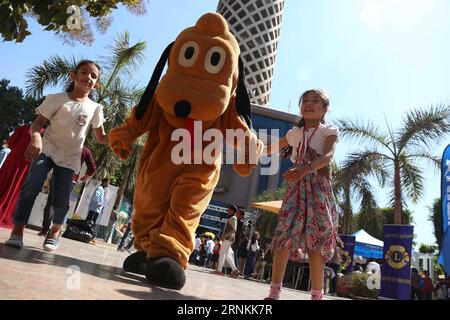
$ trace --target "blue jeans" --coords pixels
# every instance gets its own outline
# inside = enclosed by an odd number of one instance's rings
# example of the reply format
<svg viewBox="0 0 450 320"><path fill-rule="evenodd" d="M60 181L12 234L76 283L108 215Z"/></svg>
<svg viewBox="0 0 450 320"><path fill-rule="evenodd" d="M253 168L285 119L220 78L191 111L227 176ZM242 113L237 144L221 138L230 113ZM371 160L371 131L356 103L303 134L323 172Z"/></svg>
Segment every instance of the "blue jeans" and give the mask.
<svg viewBox="0 0 450 320"><path fill-rule="evenodd" d="M69 209L69 203L72 186L72 182L74 170L62 167L55 164L51 158L41 153L37 160L32 163L25 181L20 193L18 201L13 218L13 223L17 225L23 225L27 224L36 198L41 190L49 172L53 168L52 202L54 214L53 221L54 224L64 224L66 220L66 216Z"/></svg>
<svg viewBox="0 0 450 320"><path fill-rule="evenodd" d="M250 277L253 272L254 266L254 257L255 259L256 252L249 250L247 254L246 264L245 266L244 275L248 277Z"/></svg>

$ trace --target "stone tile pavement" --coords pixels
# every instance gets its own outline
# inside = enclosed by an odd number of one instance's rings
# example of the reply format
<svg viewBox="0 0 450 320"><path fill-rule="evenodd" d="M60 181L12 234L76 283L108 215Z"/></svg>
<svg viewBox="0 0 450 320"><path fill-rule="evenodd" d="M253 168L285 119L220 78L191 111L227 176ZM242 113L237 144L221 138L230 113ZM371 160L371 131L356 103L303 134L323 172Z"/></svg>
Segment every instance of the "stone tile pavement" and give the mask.
<svg viewBox="0 0 450 320"><path fill-rule="evenodd" d="M40 299L47 300L93 300L97 299L106 300L262 300L268 292L268 284L242 279L236 279L210 274L212 270L190 265L187 270L187 281L183 289L179 291L160 288L147 284L143 276L122 272L122 263L129 253L116 251L116 246L99 241L93 245L63 238L59 248L54 252L45 252L42 248L44 238L36 235L37 231L26 229L24 237L24 246L21 250L7 247L3 244L9 237L10 230L0 227L0 300ZM306 292L284 288L282 295L284 300L309 300L311 296ZM326 296L329 301L342 298Z"/></svg>

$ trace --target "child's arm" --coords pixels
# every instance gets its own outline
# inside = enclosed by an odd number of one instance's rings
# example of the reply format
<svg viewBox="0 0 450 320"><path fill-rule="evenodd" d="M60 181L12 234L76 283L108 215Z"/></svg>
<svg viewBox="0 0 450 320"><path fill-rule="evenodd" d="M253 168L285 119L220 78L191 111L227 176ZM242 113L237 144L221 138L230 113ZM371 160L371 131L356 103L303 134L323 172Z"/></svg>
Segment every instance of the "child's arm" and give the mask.
<svg viewBox="0 0 450 320"><path fill-rule="evenodd" d="M30 142L27 147L24 155L26 160L30 162L38 158L42 150L42 140L41 136L40 131L49 121L48 119L43 116L39 114L32 124L30 130L31 138Z"/></svg>
<svg viewBox="0 0 450 320"><path fill-rule="evenodd" d="M332 159L334 154L337 141L337 135L333 135L326 138L325 142L324 151L324 155L317 159L307 164L299 164L294 168L289 170L284 174L284 178L288 181L296 181L302 178L323 167L324 167L330 163Z"/></svg>
<svg viewBox="0 0 450 320"><path fill-rule="evenodd" d="M269 156L285 147L287 147L289 144L286 137L282 137L278 142L278 150L274 149L273 149L272 145L265 146L263 149L263 154Z"/></svg>
<svg viewBox="0 0 450 320"><path fill-rule="evenodd" d="M96 137L96 140L101 144L109 144L108 136L105 132L104 127L102 124L100 127L96 128L94 128L94 132Z"/></svg>

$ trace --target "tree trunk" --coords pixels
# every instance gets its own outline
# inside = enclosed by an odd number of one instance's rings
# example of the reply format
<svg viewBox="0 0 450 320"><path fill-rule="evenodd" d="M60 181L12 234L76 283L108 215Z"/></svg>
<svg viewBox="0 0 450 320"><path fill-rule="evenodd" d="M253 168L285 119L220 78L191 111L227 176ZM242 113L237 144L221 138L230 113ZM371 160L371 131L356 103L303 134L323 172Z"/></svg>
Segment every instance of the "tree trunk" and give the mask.
<svg viewBox="0 0 450 320"><path fill-rule="evenodd" d="M402 224L402 207L401 188L400 171L400 167L397 161L394 165L394 223L397 224Z"/></svg>
<svg viewBox="0 0 450 320"><path fill-rule="evenodd" d="M352 215L351 208L350 190L349 187L345 187L344 190L344 196L345 200L344 207L344 235L349 235L350 233L350 220Z"/></svg>
<svg viewBox="0 0 450 320"><path fill-rule="evenodd" d="M130 161L129 165L126 171L124 176L122 177L118 191L116 197L114 205L115 206L119 207L120 204L124 194L126 186L127 186L130 175L133 171L136 164L137 152L138 154L137 148L134 148Z"/></svg>
<svg viewBox="0 0 450 320"><path fill-rule="evenodd" d="M114 207L116 207L120 210L119 206L123 197L124 192L128 181L131 169L131 165L129 169L128 167L127 169L124 176L123 176L120 184L117 193L114 204Z"/></svg>

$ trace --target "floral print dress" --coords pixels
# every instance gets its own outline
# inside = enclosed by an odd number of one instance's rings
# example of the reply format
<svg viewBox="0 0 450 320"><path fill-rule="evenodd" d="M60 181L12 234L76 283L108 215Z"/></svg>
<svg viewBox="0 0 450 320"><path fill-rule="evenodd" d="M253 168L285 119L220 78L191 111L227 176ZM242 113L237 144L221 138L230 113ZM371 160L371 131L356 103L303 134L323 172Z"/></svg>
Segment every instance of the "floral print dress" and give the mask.
<svg viewBox="0 0 450 320"><path fill-rule="evenodd" d="M329 261L333 255L335 246L336 239L338 236L338 216L335 203L335 198L332 189L330 176L322 173L314 172L297 181L293 182L287 182L286 192L278 218L278 224L273 237L271 246L275 251L284 248L290 249L292 255L298 248L305 256L309 250L321 252L325 262ZM306 150L302 160L298 159L295 161L305 163L316 160L320 155L307 145Z"/></svg>

